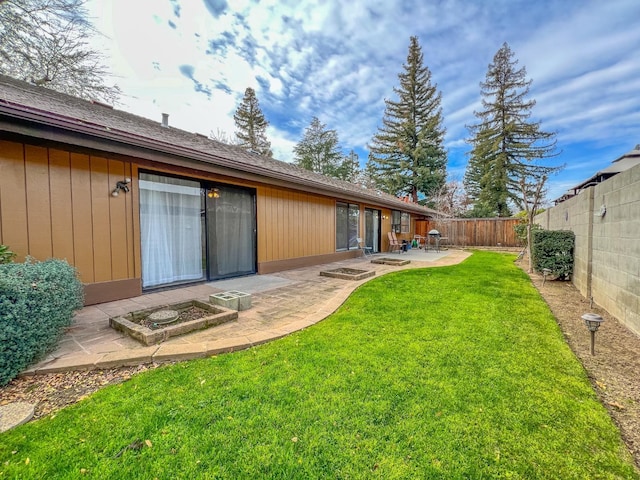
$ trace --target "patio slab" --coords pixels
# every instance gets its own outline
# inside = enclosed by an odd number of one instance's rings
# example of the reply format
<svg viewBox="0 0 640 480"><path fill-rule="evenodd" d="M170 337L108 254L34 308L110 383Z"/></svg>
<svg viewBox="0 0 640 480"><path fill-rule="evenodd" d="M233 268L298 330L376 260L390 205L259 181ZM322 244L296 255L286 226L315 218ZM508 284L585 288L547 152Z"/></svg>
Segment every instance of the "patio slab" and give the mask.
<svg viewBox="0 0 640 480"><path fill-rule="evenodd" d="M422 250L410 250L401 257L412 262L402 266L376 265L376 276L354 282L320 276L319 271L338 268L371 269L370 256L265 275L258 275L196 285L144 295L130 299L85 307L76 314L74 323L63 337L57 349L39 363L30 366L22 375L28 375L135 365L145 363L173 361L210 356L244 349L276 339L319 322L335 311L358 286L385 273L408 269L454 265L465 259L472 254L458 249L439 252L426 252ZM109 327L109 316L120 315L144 308L149 308L190 299L208 301L209 295L234 290L252 294L252 308L239 312L237 321L166 340L161 346L144 346Z"/></svg>

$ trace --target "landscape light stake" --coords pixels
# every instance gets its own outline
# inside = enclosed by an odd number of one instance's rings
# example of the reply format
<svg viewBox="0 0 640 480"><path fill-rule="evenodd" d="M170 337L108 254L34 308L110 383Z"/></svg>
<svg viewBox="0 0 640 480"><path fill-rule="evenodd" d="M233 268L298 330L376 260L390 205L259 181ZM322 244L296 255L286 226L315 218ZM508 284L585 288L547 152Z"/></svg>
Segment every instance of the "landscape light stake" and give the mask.
<svg viewBox="0 0 640 480"><path fill-rule="evenodd" d="M598 329L600 325L604 320L602 316L594 313L587 313L581 316L590 332L591 337L591 341L590 346L591 355L595 355L595 333Z"/></svg>

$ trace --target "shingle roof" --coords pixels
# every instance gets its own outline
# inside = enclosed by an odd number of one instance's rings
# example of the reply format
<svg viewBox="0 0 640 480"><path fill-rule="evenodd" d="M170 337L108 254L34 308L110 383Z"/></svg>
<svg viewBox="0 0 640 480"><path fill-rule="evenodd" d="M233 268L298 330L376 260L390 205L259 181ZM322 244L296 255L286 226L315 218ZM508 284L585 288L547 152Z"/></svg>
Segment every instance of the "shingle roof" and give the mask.
<svg viewBox="0 0 640 480"><path fill-rule="evenodd" d="M602 182L616 175L640 164L640 143L635 148L619 157L608 166L598 171L590 177L575 186L570 188L564 195L554 201L556 205L576 195L584 189Z"/></svg>
<svg viewBox="0 0 640 480"><path fill-rule="evenodd" d="M286 180L291 186L303 189L311 187L336 197L344 196L355 197L365 202L429 216L434 215L436 211L414 204L408 204L390 195L366 189L358 185L315 173L285 162L250 152L236 146L227 145L196 134L171 127L164 127L160 123L97 103L84 100L41 87L0 75L0 117L24 120L46 128L53 128L81 134L100 140L115 142L159 152L242 172L247 172L270 179ZM5 129L6 125L0 125L0 130Z"/></svg>

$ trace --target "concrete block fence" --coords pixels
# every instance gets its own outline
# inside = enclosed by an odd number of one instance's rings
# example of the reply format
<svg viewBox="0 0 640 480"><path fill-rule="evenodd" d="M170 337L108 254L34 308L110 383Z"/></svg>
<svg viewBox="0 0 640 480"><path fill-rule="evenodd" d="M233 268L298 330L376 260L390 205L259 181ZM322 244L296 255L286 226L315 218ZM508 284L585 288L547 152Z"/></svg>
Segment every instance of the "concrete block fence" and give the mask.
<svg viewBox="0 0 640 480"><path fill-rule="evenodd" d="M577 289L587 298L593 298L594 302L602 307L636 333L640 335L640 164L603 182L585 189L579 194L547 210L536 217L536 223L549 230L572 230L576 236L574 272L572 280Z"/></svg>

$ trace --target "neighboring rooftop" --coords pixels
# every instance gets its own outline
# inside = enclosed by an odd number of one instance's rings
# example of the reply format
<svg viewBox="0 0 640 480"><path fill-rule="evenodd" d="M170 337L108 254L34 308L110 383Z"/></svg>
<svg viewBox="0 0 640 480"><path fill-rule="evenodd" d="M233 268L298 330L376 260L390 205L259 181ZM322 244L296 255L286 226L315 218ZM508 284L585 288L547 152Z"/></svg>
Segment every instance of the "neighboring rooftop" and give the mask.
<svg viewBox="0 0 640 480"><path fill-rule="evenodd" d="M163 115L162 121L157 122L116 109L98 102L87 101L5 76L0 75L0 132L7 132L109 151L167 163L183 160L196 164L220 167L232 172L249 174L264 181L275 180L303 191L314 191L347 200L357 200L426 216L438 215L437 211L412 203L407 203L393 196L303 169L295 165L247 151L237 146L227 145L201 135L170 127L168 116Z"/></svg>
<svg viewBox="0 0 640 480"><path fill-rule="evenodd" d="M554 201L556 205L577 195L583 190L589 187L600 183L620 173L640 164L640 143L634 149L626 153L615 160L607 167L597 172L586 180L571 188L563 195Z"/></svg>

